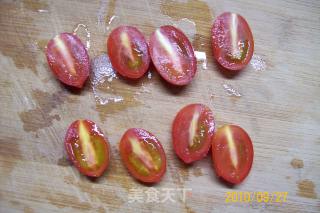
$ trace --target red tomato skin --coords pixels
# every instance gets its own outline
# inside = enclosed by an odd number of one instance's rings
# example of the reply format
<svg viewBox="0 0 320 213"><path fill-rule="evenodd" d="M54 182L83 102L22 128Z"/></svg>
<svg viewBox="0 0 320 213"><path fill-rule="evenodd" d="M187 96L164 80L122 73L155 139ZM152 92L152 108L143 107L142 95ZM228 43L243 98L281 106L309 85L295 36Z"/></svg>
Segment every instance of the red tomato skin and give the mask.
<svg viewBox="0 0 320 213"><path fill-rule="evenodd" d="M241 38L248 41L248 51L244 59L239 62L233 62L229 61L226 57L228 49L231 45L230 36L229 32L231 31L230 29L231 23L230 25L231 19L233 13L225 12L216 18L211 30L212 40L212 45L213 53L214 57L219 64L226 69L236 71L244 69L247 66L251 59L254 51L254 41L252 33L250 28L246 20L239 14L234 14L238 21L237 30L237 35L240 34ZM239 37L237 37L237 42L239 42Z"/></svg>
<svg viewBox="0 0 320 213"><path fill-rule="evenodd" d="M130 26L120 26L112 31L107 40L107 47L108 53L111 63L114 68L121 76L132 79L136 79L141 78L145 74L149 67L151 61L149 52L148 45L145 38L141 32L137 28ZM132 45L132 40L137 45L140 51L140 55L142 55L142 63L138 70L131 69L123 64L123 60L122 53L123 48L121 42L121 33L126 31Z"/></svg>
<svg viewBox="0 0 320 213"><path fill-rule="evenodd" d="M166 171L166 156L163 148L159 140L151 133L143 129L137 128L131 128L126 131L122 137L119 145L120 155L123 162L126 167L131 175L136 179L141 182L149 184L158 183L163 177ZM158 149L162 162L161 168L159 172L150 176L147 177L142 175L135 171L135 170L132 166L128 161L128 152L132 151L128 142L128 138L132 138L130 137L138 138L142 140L148 139L148 138L152 140L153 145Z"/></svg>
<svg viewBox="0 0 320 213"><path fill-rule="evenodd" d="M76 35L69 33L61 33L54 38L49 41L47 45L46 52L47 61L49 66L51 70L58 79L65 84L71 86L78 88L82 88L85 82L89 75L90 68L90 64L89 57L87 51L85 47L81 41ZM61 44L65 44L63 49L68 51L61 51ZM71 71L70 66L72 67L74 71Z"/></svg>
<svg viewBox="0 0 320 213"><path fill-rule="evenodd" d="M181 109L176 116L173 123L172 128L172 137L173 147L177 155L184 163L189 164L199 160L205 157L209 151L211 144L211 140L214 133L215 128L215 124L213 114L211 110L206 106L202 104L190 104ZM199 120L205 119L205 124L208 130L206 132L208 135L202 141L202 147L198 150L193 151L188 148L189 133L188 131L193 115L196 111L200 112Z"/></svg>
<svg viewBox="0 0 320 213"><path fill-rule="evenodd" d="M149 47L150 56L153 63L155 67L158 72L162 77L164 79L171 84L178 86L183 86L189 84L195 76L197 69L197 62L192 45L186 35L180 30L170 25L165 25L167 26L162 26L158 29L154 32L152 34L150 38ZM163 67L164 61L168 60L162 55L165 53L158 54L158 52L161 52L157 38L156 34L157 30L159 30L165 35L170 39L174 39L179 42L183 45L187 53L187 58L183 58L180 53L176 48L174 51L179 54L179 58L183 60L185 65L187 68L187 73L184 74L177 79L172 78L168 70ZM171 42L172 45L172 41Z"/></svg>
<svg viewBox="0 0 320 213"><path fill-rule="evenodd" d="M82 167L81 166L79 162L76 158L73 151L72 147L72 143L75 138L79 138L79 133L78 129L80 120L75 120L69 127L66 134L64 143L68 156L69 159L78 170L80 173L86 176L91 177L100 177L108 167L109 166L110 156L110 150L109 143L107 139L104 135L101 130L93 121L87 120L83 120L85 125L86 125L86 128L90 130L92 135L93 132L103 137L105 142L104 145L104 149L107 156L108 156L106 160L97 171L90 171Z"/></svg>
<svg viewBox="0 0 320 213"><path fill-rule="evenodd" d="M241 183L248 175L252 167L254 155L253 145L251 140L248 134L241 127L234 125L226 125L218 129L214 135L212 139L212 154L213 166L215 170L217 176L230 183L235 185ZM237 156L239 156L239 147L238 147L241 142L245 146L245 150L244 150L246 154L241 156L245 158L244 162L240 162L243 167L241 171L237 171L234 167L230 166L232 159L230 152L230 148L228 146L227 136L225 132L224 132L226 127L229 128L232 135L233 140L236 141L237 151Z"/></svg>

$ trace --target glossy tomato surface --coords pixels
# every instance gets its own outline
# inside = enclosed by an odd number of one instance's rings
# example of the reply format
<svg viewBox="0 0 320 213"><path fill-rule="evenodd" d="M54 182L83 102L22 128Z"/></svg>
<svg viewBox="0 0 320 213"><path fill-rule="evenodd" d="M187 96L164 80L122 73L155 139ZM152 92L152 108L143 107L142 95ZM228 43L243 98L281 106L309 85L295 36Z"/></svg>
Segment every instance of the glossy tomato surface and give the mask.
<svg viewBox="0 0 320 213"><path fill-rule="evenodd" d="M180 159L187 163L191 163L198 160L204 158L207 154L211 146L211 140L214 133L215 127L214 118L211 110L206 106L202 104L190 104L180 110L176 116L173 123L172 130L172 134L173 146L176 153Z"/></svg>
<svg viewBox="0 0 320 213"><path fill-rule="evenodd" d="M190 42L183 32L176 28L172 26L162 26L155 31L151 36L150 41L150 52L151 58L157 70L164 79L170 83L176 85L185 85L191 82L191 81L195 75L197 67L197 63L194 52Z"/></svg>
<svg viewBox="0 0 320 213"><path fill-rule="evenodd" d="M103 133L95 123L89 120L77 120L71 124L67 131L65 138L65 147L68 154L69 158L80 172L86 176L97 177L101 176L108 166L109 162L110 152L109 144Z"/></svg>
<svg viewBox="0 0 320 213"><path fill-rule="evenodd" d="M147 43L143 35L137 28L130 26L120 26L112 31L108 38L107 43L108 54L113 67L119 74L125 77L135 79L142 77L149 68L150 61L150 57Z"/></svg>
<svg viewBox="0 0 320 213"><path fill-rule="evenodd" d="M68 33L61 33L49 41L47 45L46 51L46 55L49 66L58 79L63 83L73 87L82 88L85 82L89 75L90 67L89 57L87 51L85 47L81 41L76 35Z"/></svg>
<svg viewBox="0 0 320 213"><path fill-rule="evenodd" d="M212 144L212 154L213 164L217 175L225 180L230 183L235 184L241 183L247 176L251 169L253 161L254 152L252 143L250 138L248 134L241 127L233 125L225 125L217 130L213 137Z"/></svg>
<svg viewBox="0 0 320 213"><path fill-rule="evenodd" d="M234 13L226 12L217 17L214 23L211 31L212 35L212 40L213 54L216 60L225 68L231 70L240 70L244 68L250 61L252 57L254 49L254 42L252 33L250 28L246 20L241 16Z"/></svg>
<svg viewBox="0 0 320 213"><path fill-rule="evenodd" d="M160 181L164 174L166 170L166 158L165 153L161 144L155 136L149 132L143 129L135 128L131 128L125 132L120 142L119 149L120 147L120 154L125 166L126 166L131 175L140 181L147 183L155 183Z"/></svg>

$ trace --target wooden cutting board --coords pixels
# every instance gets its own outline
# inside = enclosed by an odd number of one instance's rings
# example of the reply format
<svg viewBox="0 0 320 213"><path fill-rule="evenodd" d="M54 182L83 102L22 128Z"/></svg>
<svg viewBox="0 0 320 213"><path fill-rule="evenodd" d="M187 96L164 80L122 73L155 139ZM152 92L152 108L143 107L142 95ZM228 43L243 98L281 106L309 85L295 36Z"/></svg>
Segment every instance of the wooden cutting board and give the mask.
<svg viewBox="0 0 320 213"><path fill-rule="evenodd" d="M169 0L99 0L51 0L0 0L0 7L0 123L0 212L187 212L256 212L260 211L305 212L320 212L320 206L320 71L320 1L315 0L301 1L284 1L214 0L210 1L188 0L173 1ZM175 25L183 30L193 43L194 49L207 58L207 64L199 60L198 71L193 82L185 88L176 88L167 84L152 70L139 82L128 82L115 77L107 68L105 40L112 29L123 24L137 26L147 37L159 26L165 24ZM228 186L218 181L213 171L210 156L188 167L178 160L172 149L170 133L172 120L181 107L194 102L206 104L213 109L217 126L233 122L247 130L253 140L255 155L252 171L243 183L235 187ZM60 84L49 71L43 51L48 40L60 32L72 32L78 24L87 25L90 35L89 55L95 64L95 72L82 91L73 91ZM250 24L255 38L255 55L251 64L240 75L232 76L221 73L212 58L210 47L210 28L215 17L225 11L232 11L242 14ZM112 154L111 165L102 177L94 181L83 176L67 161L63 143L64 135L70 123L78 118L87 118L96 122L108 137L111 144ZM168 162L167 172L161 183L153 186L145 186L136 182L127 172L119 159L118 142L125 130L132 127L146 128L157 136L165 148ZM286 202L237 202L225 203L227 192L288 192ZM174 193L173 201L147 202L147 192L156 191L163 197L168 188ZM192 190L187 193L185 202L179 197L181 189ZM84 29L80 27L78 34L85 43L87 38ZM143 195L141 204L131 198Z"/></svg>

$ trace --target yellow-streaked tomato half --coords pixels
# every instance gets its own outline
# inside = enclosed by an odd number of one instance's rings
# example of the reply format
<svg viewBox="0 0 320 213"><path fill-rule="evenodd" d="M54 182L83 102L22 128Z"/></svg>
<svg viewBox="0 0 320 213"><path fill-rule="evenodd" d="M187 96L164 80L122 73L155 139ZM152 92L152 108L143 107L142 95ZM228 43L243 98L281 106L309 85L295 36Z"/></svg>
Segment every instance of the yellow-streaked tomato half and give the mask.
<svg viewBox="0 0 320 213"><path fill-rule="evenodd" d="M61 33L49 41L47 45L46 51L46 55L49 66L51 70L61 82L68 85L73 87L82 88L85 82L89 75L90 68L90 64L89 57L87 51L85 47L81 41L76 35L69 33Z"/></svg>
<svg viewBox="0 0 320 213"><path fill-rule="evenodd" d="M220 65L229 70L241 70L248 64L252 57L254 50L254 41L252 33L250 28L246 20L241 16L235 13L225 12L216 18L216 19L211 30L212 40L213 55Z"/></svg>
<svg viewBox="0 0 320 213"><path fill-rule="evenodd" d="M198 160L204 158L207 154L211 146L211 140L214 133L215 127L214 119L212 111L206 106L202 104L190 104L181 109L176 116L173 123L172 130L172 139L174 149L179 158L186 163L191 163Z"/></svg>
<svg viewBox="0 0 320 213"><path fill-rule="evenodd" d="M217 176L232 184L239 184L246 178L250 171L252 166L254 153L253 148L252 142L248 134L241 127L234 125L225 125L218 129L215 133L213 137L212 144L212 158L215 171Z"/></svg>
<svg viewBox="0 0 320 213"><path fill-rule="evenodd" d="M122 160L124 164L127 168L131 175L141 182L150 183L154 183L159 182L165 173L166 169L166 158L165 153L161 144L157 138L152 134L144 129L136 128L131 128L125 132L121 139L119 147Z"/></svg>
<svg viewBox="0 0 320 213"><path fill-rule="evenodd" d="M128 78L135 79L142 77L149 68L150 61L150 57L147 43L143 35L137 28L130 26L120 26L112 31L108 38L107 43L108 54L113 67L119 74L123 76Z"/></svg>
<svg viewBox="0 0 320 213"><path fill-rule="evenodd" d="M163 78L168 82L172 84L180 86L189 84L195 76L197 67L197 63L193 48L190 42L183 32L176 28L172 26L160 26L151 36L149 46L151 58L156 69Z"/></svg>
<svg viewBox="0 0 320 213"><path fill-rule="evenodd" d="M68 129L65 138L65 147L70 160L71 160L77 169L83 174L87 176L94 177L100 177L107 168L109 164L110 153L109 142L100 129L95 123L89 120L77 120L72 123Z"/></svg>

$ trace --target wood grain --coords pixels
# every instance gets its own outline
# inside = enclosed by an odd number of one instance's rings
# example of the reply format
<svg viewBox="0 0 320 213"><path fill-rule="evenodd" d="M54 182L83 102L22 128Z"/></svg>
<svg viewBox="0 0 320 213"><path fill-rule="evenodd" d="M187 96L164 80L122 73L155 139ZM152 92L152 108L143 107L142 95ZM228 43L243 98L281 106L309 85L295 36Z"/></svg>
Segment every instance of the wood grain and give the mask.
<svg viewBox="0 0 320 213"><path fill-rule="evenodd" d="M316 0L292 1L209 0L205 1L193 0L138 0L134 1L124 0L67 0L21 0L17 1L1 0L0 5L0 164L0 212L133 212L256 212L320 212L320 206L320 98L320 2ZM89 80L82 91L73 91L60 84L49 71L43 51L48 40L60 32L71 32L79 23L86 24L91 32L91 47L88 51L92 60L105 52L105 40L112 29L119 25L135 25L148 37L155 28L163 24L176 24L182 28L192 40L195 50L205 52L207 57L207 70L199 62L197 75L191 85L180 89L168 85L153 71L138 82L128 82L118 78L102 84L100 89L101 95L121 96L123 101L102 105L96 101ZM228 123L235 123L247 130L253 140L255 153L253 168L245 182L238 186L231 188L216 179L209 157L190 166L183 165L177 158L172 149L170 133L172 120L179 109L187 104L195 102L205 103L213 109L218 126ZM128 196L132 189L139 188L145 191L151 188L134 181L124 168L119 158L118 143L125 130L132 127L145 128L156 135L163 144L168 160L167 172L161 183L152 187L159 190L166 188L192 188L184 203L178 198L176 202L154 203L128 203ZM211 57L210 42L210 28L214 18L224 11L232 11L242 14L250 24L255 38L255 54L265 62L265 68L259 72L251 65L235 77L221 72ZM112 158L110 167L102 177L94 181L82 176L68 161L63 146L63 140L66 129L71 122L79 118L88 118L98 123L108 137L111 144ZM287 203L224 203L227 191L247 191L288 192ZM242 95L238 97L228 95L224 85L231 87ZM78 35L85 41L85 34L82 30Z"/></svg>

